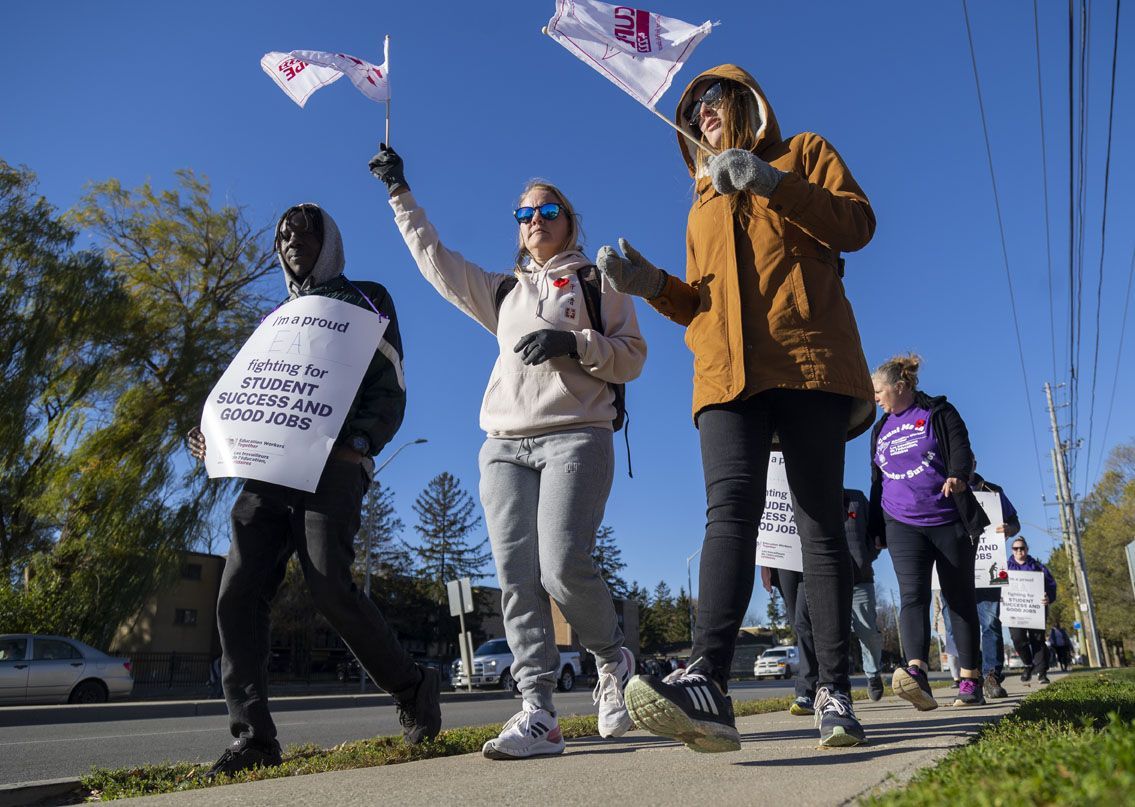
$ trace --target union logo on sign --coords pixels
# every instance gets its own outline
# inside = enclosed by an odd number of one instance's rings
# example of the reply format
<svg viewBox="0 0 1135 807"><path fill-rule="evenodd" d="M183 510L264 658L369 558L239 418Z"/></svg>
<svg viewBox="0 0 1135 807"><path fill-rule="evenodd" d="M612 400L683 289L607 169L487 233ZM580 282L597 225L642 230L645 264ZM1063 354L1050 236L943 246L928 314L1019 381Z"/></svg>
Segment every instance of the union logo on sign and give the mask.
<svg viewBox="0 0 1135 807"><path fill-rule="evenodd" d="M617 6L614 11L615 22L614 34L615 38L634 47L640 53L649 53L653 50L650 34L651 13L646 10L623 6Z"/></svg>

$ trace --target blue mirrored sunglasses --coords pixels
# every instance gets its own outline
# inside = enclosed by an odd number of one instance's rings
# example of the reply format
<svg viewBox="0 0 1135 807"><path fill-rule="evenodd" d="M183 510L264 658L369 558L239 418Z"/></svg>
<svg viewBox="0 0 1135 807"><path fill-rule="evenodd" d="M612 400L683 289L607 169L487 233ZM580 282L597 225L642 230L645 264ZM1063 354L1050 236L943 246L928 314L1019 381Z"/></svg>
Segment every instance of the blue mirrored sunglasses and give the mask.
<svg viewBox="0 0 1135 807"><path fill-rule="evenodd" d="M519 207L514 212L514 216L517 222L523 224L530 223L538 211L541 218L547 221L555 220L564 210L563 206L554 202L540 205L536 207L528 206Z"/></svg>

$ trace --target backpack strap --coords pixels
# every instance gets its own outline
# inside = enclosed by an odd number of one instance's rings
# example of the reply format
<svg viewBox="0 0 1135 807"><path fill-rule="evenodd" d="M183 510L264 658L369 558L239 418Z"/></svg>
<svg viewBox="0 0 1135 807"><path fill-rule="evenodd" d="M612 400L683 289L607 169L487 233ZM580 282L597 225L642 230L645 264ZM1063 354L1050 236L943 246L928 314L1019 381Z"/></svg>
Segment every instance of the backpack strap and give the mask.
<svg viewBox="0 0 1135 807"><path fill-rule="evenodd" d="M499 312L503 304L504 300L512 290L516 287L518 280L515 276L507 276L497 288L494 300L495 310L499 318Z"/></svg>
<svg viewBox="0 0 1135 807"><path fill-rule="evenodd" d="M602 334L605 333L602 311L602 287L597 267L593 264L577 269L577 276L579 280L587 312L593 329ZM626 384L610 384L614 397L616 416L612 424L614 431L624 430L624 435L628 460L628 475L633 479L629 440L629 414L626 408Z"/></svg>

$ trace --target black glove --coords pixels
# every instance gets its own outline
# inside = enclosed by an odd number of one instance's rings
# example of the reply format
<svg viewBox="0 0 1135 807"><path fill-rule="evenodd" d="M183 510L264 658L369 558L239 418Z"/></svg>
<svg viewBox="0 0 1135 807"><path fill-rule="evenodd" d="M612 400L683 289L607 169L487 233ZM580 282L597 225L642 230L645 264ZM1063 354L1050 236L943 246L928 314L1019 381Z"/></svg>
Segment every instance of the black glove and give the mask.
<svg viewBox="0 0 1135 807"><path fill-rule="evenodd" d="M545 329L532 332L521 338L514 348L514 352L521 353L523 363L531 366L541 364L549 359L568 355L578 358L576 351L577 344L574 332Z"/></svg>
<svg viewBox="0 0 1135 807"><path fill-rule="evenodd" d="M380 142L379 152L369 161L369 167L372 174L386 185L391 196L397 191L408 188L404 173L404 164L402 158L391 148Z"/></svg>

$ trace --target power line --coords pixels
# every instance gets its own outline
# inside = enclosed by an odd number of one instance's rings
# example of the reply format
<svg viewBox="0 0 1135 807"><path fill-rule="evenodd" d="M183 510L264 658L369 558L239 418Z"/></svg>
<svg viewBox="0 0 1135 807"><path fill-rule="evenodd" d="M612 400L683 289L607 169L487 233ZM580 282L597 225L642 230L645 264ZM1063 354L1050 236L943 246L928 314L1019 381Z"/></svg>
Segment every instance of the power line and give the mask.
<svg viewBox="0 0 1135 807"><path fill-rule="evenodd" d="M1123 345L1131 298L1132 287L1135 280L1135 248L1133 248L1127 288L1125 295L1124 311L1121 325L1117 351L1115 370L1112 385L1112 390L1102 440L1105 447L1115 402ZM1097 477L1104 457L1103 450L1097 461Z"/></svg>
<svg viewBox="0 0 1135 807"><path fill-rule="evenodd" d="M1048 293L1052 358L1052 371L1054 380L1058 377L1057 368L1056 330L1055 323L1051 242L1051 229L1047 169L1047 149L1045 131L1045 123L1039 30L1038 7L1038 0L1033 0L1034 33L1035 43L1041 148L1041 157L1043 188L1047 267Z"/></svg>
<svg viewBox="0 0 1135 807"><path fill-rule="evenodd" d="M1024 356L1006 241L992 153L971 27L966 0L962 0L962 4L983 132L993 193L1005 273L1008 287L1011 311L1030 425L1030 433L1033 443L1039 482L1044 491L1044 480L1036 434L1036 429Z"/></svg>
<svg viewBox="0 0 1135 807"><path fill-rule="evenodd" d="M1101 221L1101 240L1097 289L1095 335L1089 416L1088 440L1086 445L1085 474L1085 494L1090 486L1091 478L1089 474L1094 426L1095 399L1097 384L1101 323L1102 294L1106 245L1106 227L1107 217L1114 108L1115 98L1120 12L1120 0L1116 0L1112 63L1107 136L1107 147L1105 163L1103 203ZM1101 455L1106 449L1106 442L1101 448Z"/></svg>

